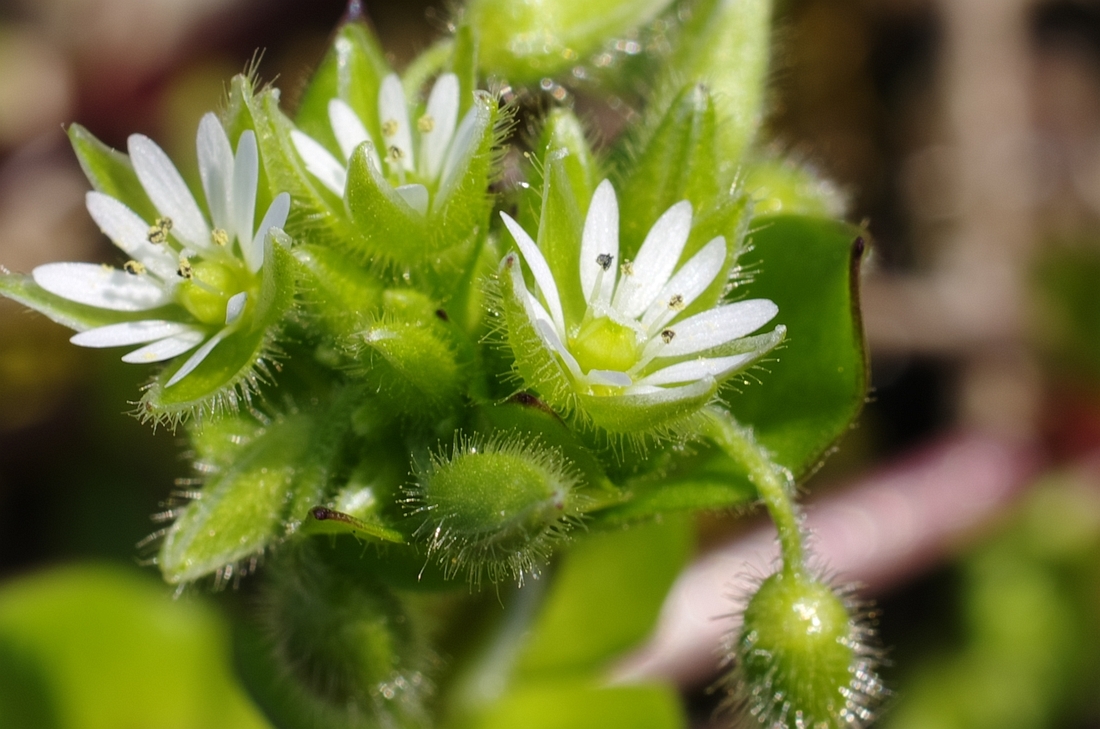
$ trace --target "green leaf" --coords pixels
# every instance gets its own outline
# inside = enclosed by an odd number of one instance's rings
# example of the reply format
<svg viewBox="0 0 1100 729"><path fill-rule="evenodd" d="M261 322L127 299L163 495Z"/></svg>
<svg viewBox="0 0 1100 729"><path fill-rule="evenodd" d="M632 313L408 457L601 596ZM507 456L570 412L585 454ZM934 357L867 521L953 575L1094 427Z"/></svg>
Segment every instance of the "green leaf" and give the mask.
<svg viewBox="0 0 1100 729"><path fill-rule="evenodd" d="M83 171L96 190L111 196L123 202L146 221L153 221L159 214L153 205L136 175L128 156L103 144L86 129L78 124L72 124L68 130L68 134Z"/></svg>
<svg viewBox="0 0 1100 729"><path fill-rule="evenodd" d="M119 322L155 319L179 320L187 316L178 307L169 306L149 311L131 312L114 311L77 303L49 293L37 285L30 276L8 272L0 267L0 294L37 311L53 321L76 331L82 331Z"/></svg>
<svg viewBox="0 0 1100 729"><path fill-rule="evenodd" d="M328 110L329 101L338 98L348 103L363 122L373 139L381 139L381 127L378 117L378 98L382 79L391 72L380 44L367 23L353 19L339 27L334 36L331 47L309 83L303 95L295 120L301 130L330 149L336 155L340 152L331 128Z"/></svg>
<svg viewBox="0 0 1100 729"><path fill-rule="evenodd" d="M551 585L551 590L533 626L530 639L522 654L517 671L521 681L600 670L608 662L645 638L652 629L668 589L690 556L693 541L690 523L685 519L672 518L631 529L593 533L578 540L566 553Z"/></svg>
<svg viewBox="0 0 1100 729"><path fill-rule="evenodd" d="M195 448L207 470L213 471L203 489L201 498L190 503L168 531L157 562L166 580L173 584L193 581L235 562L254 556L293 530L312 507L323 502L333 461L347 423L347 413L340 408L325 409L310 413L300 412L284 416L263 427L246 416L228 417L207 425L201 433L194 434Z"/></svg>
<svg viewBox="0 0 1100 729"><path fill-rule="evenodd" d="M270 726L237 683L230 666L226 629L219 617L198 595L188 600L173 600L155 580L130 568L102 565L77 565L34 574L0 586L0 725L14 729L111 729L119 727L161 727L175 729L264 729Z"/></svg>
<svg viewBox="0 0 1100 729"><path fill-rule="evenodd" d="M858 296L859 268L865 244L860 229L828 219L796 216L779 216L754 220L753 250L742 258L746 270L754 271L753 280L737 292L742 298L769 298L780 307L776 322L787 327L786 345L773 352L774 362L763 361L758 376L761 383L748 383L726 397L731 412L741 423L753 429L758 440L774 454L775 460L799 478L818 465L825 454L849 428L865 402L868 380Z"/></svg>
<svg viewBox="0 0 1100 729"><path fill-rule="evenodd" d="M589 682L575 681L559 681L523 686L507 695L478 720L471 724L472 729L614 729L680 729L688 726L675 690L671 687L655 685L642 685L611 687L598 687Z"/></svg>
<svg viewBox="0 0 1100 729"><path fill-rule="evenodd" d="M581 59L595 52L611 39L618 37L649 21L670 4L670 0L608 0L596 3L585 0L472 0L466 7L466 20L476 31L480 39L481 68L488 74L499 74L514 83L530 84L572 68Z"/></svg>

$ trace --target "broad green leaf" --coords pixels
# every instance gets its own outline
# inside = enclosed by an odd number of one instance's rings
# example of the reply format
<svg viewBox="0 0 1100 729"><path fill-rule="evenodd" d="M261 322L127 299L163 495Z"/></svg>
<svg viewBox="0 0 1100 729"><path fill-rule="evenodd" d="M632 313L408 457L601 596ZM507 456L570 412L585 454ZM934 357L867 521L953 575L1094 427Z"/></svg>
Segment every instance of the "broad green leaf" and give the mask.
<svg viewBox="0 0 1100 729"><path fill-rule="evenodd" d="M378 117L378 98L382 79L391 72L379 42L367 24L361 20L352 20L339 27L328 52L309 83L303 95L295 120L302 131L328 147L335 155L340 152L331 128L328 109L329 100L339 98L348 103L364 123L373 139L381 139L381 127Z"/></svg>
<svg viewBox="0 0 1100 729"><path fill-rule="evenodd" d="M174 584L193 581L235 562L257 555L297 527L309 509L323 502L333 461L347 425L347 413L338 408L286 415L263 427L250 426L247 415L230 416L212 424L194 437L198 454L218 454L207 470L213 470L203 488L201 498L191 502L168 531L157 562L166 580ZM233 429L243 429L245 436Z"/></svg>
<svg viewBox="0 0 1100 729"><path fill-rule="evenodd" d="M98 140L85 128L76 123L68 128L69 138L83 170L95 189L123 202L146 221L153 221L158 214L135 173L127 155L109 147Z"/></svg>
<svg viewBox="0 0 1100 729"><path fill-rule="evenodd" d="M588 681L542 682L521 687L508 694L484 715L469 725L471 729L612 729L682 729L688 725L675 690L669 686L645 685L599 687Z"/></svg>
<svg viewBox="0 0 1100 729"><path fill-rule="evenodd" d="M743 266L754 273L751 282L736 290L740 298L769 298L780 307L775 323L787 326L786 344L773 352L774 361L763 361L756 375L761 383L747 382L726 397L731 412L743 424L754 429L757 439L774 454L776 461L800 478L815 467L835 442L845 434L864 405L868 384L867 369L859 307L859 270L865 244L857 227L825 219L795 216L778 216L755 219L751 252L742 257Z"/></svg>
<svg viewBox="0 0 1100 729"><path fill-rule="evenodd" d="M30 575L0 586L0 725L16 729L116 729L120 727L155 727L159 729L264 729L270 726L237 683L230 665L227 632L218 615L201 599L175 600L154 580L127 567L82 564Z"/></svg>
<svg viewBox="0 0 1100 729"><path fill-rule="evenodd" d="M51 320L76 331L82 331L119 322L155 319L182 320L188 315L175 305L149 311L131 312L114 311L77 303L49 293L37 285L30 276L8 272L0 266L0 295L18 302L42 314Z"/></svg>
<svg viewBox="0 0 1100 729"><path fill-rule="evenodd" d="M521 681L600 670L610 660L640 642L652 629L668 588L688 559L692 548L692 530L687 519L669 518L660 523L653 522L633 529L596 532L579 538L565 554L551 584L551 589L533 625L528 643L521 656L517 674Z"/></svg>
<svg viewBox="0 0 1100 729"><path fill-rule="evenodd" d="M648 129L674 103L673 99L685 83L705 85L713 96L717 121L714 151L715 162L727 180L735 173L744 152L755 136L763 115L765 84L770 53L772 0L701 0L692 5L687 21L675 40L674 51L655 84L657 92L650 101Z"/></svg>
<svg viewBox="0 0 1100 729"><path fill-rule="evenodd" d="M648 22L670 4L670 0L607 0L603 3L583 0L473 0L466 7L466 20L477 33L480 40L480 63L484 73L501 75L514 83L529 84L565 71L599 49L611 39L618 37Z"/></svg>

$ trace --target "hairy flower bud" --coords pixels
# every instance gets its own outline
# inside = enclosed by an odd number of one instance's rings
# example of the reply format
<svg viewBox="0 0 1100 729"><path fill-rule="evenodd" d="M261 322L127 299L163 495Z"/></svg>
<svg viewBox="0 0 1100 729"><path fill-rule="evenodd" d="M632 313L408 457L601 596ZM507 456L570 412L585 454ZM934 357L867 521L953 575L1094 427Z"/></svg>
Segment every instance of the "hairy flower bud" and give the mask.
<svg viewBox="0 0 1100 729"><path fill-rule="evenodd" d="M866 643L873 633L856 612L854 605L821 581L797 572L782 571L767 578L749 602L744 614L743 627L734 647L737 664L730 703L741 706L764 727L825 729L867 726L873 718L873 708L886 691L875 671L878 652Z"/></svg>
<svg viewBox="0 0 1100 729"><path fill-rule="evenodd" d="M494 438L484 441L459 435L450 449L432 455L430 465L417 474L417 483L410 488L408 499L412 515L424 518L416 533L450 576L465 570L473 583L484 575L494 582L509 575L521 583L526 575L537 574L540 565L548 559L552 547L576 523L580 498L575 492L578 482L572 464L556 449L549 448L540 441L518 437Z"/></svg>

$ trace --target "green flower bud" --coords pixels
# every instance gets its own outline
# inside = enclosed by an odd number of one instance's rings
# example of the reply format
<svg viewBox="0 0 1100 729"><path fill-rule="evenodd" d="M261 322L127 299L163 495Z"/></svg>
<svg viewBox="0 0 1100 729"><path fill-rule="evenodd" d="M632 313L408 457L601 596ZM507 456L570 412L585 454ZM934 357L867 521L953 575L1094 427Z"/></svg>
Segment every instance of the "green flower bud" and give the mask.
<svg viewBox="0 0 1100 729"><path fill-rule="evenodd" d="M272 566L273 577L266 591L265 625L273 640L278 674L266 677L276 685L258 693L276 696L275 714L297 713L310 717L309 725L355 728L380 727L424 727L430 725L425 702L432 692L432 683L426 675L433 661L416 616L407 602L381 584L364 580L361 574L346 574L326 555L314 555L314 546L301 546L288 552ZM300 721L286 721L297 726Z"/></svg>
<svg viewBox="0 0 1100 729"><path fill-rule="evenodd" d="M423 519L416 532L449 577L465 570L473 584L485 576L495 583L508 575L521 583L527 575L536 575L553 548L577 522L581 498L575 493L579 480L571 463L556 449L547 448L538 440L527 440L519 436L495 437L487 440L459 435L451 448L432 454L429 466L420 470L406 500L411 516Z"/></svg>
<svg viewBox="0 0 1100 729"><path fill-rule="evenodd" d="M855 606L824 583L798 572L784 570L766 579L746 607L742 629L734 648L738 665L732 683L734 690L730 704L740 705L763 726L824 729L867 726L873 718L873 708L886 692L875 671L878 652L866 643L874 633L855 612Z"/></svg>

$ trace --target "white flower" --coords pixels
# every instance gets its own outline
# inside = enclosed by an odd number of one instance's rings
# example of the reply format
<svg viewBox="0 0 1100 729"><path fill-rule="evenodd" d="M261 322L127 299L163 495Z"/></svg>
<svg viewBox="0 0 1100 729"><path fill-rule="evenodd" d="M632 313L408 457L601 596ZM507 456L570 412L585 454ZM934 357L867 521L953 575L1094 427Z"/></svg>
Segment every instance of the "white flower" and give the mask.
<svg viewBox="0 0 1100 729"><path fill-rule="evenodd" d="M292 140L308 171L333 193L343 196L347 179L347 164L356 148L364 142L370 142L367 153L380 171L383 166L376 150L385 149L386 174L396 183L396 190L412 208L425 215L428 209L429 187L439 190L448 187L460 162L477 139L476 114L472 108L458 125L459 83L456 74L448 73L438 77L430 93L424 114L417 120L415 137L410 124L409 108L400 79L395 73L385 76L380 88L378 106L384 144L379 145L370 136L358 115L346 102L337 98L330 100L328 108L330 122L344 161L339 161L314 139L297 130L291 133Z"/></svg>
<svg viewBox="0 0 1100 729"><path fill-rule="evenodd" d="M605 179L594 193L584 225L578 273L558 272L562 275L578 275L584 297L583 306L565 307L551 267L533 239L508 214L501 214L535 280L537 295L527 289L519 266L511 266L514 288L523 298L528 316L546 346L566 368L579 392L589 395L638 395L653 394L693 396L700 385L721 380L759 357L764 351L737 345L737 340L759 329L776 315L779 308L769 299L755 299L722 304L687 317L681 315L726 269L726 239L717 236L677 269L691 229L692 209L688 200L673 205L654 224L633 261L619 261L619 215L615 190ZM584 312L571 320L565 311Z"/></svg>
<svg viewBox="0 0 1100 729"><path fill-rule="evenodd" d="M131 258L122 269L87 263L50 263L35 268L31 276L42 289L70 301L116 312L147 312L178 303L192 315L187 319L156 318L118 323L83 331L70 338L75 345L98 348L144 344L121 359L131 363L160 362L196 349L165 385L174 385L195 369L218 344L239 327L259 288L264 260L265 240L270 229L284 226L290 205L289 194L281 193L272 202L258 227L254 227L259 165L256 137L251 130L241 134L235 155L226 134L216 115L206 114L198 127L197 148L202 183L213 226L209 222L174 165L160 147L142 134L128 137L128 150L135 173L160 216L151 224L114 197L93 191L86 194L87 209L102 231ZM168 317L176 313L169 308L158 312Z"/></svg>

